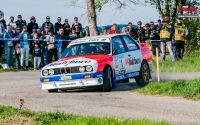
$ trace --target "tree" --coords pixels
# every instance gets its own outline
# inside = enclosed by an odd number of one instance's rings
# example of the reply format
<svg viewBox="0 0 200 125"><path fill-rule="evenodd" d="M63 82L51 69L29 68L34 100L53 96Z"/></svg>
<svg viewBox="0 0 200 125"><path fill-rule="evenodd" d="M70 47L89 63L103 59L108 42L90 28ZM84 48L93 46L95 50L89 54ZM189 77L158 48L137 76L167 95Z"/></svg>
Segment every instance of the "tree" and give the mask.
<svg viewBox="0 0 200 125"><path fill-rule="evenodd" d="M96 36L98 34L97 27L97 22L96 20L97 16L96 11L100 12L104 6L105 5L109 3L111 4L109 5L113 5L116 6L116 9L120 10L126 7L132 7L129 5L138 5L143 4L139 1L141 0L86 0L87 10L88 19L88 23L91 24L90 29L90 35L92 36ZM71 1L69 5L71 6L75 6L78 1L79 0L69 0Z"/></svg>
<svg viewBox="0 0 200 125"><path fill-rule="evenodd" d="M166 15L170 17L173 22L174 22L178 13L178 9L182 7L182 6L195 7L199 6L200 4L198 1L200 0L146 0L146 3L150 3L151 5L157 9L160 16L162 18Z"/></svg>

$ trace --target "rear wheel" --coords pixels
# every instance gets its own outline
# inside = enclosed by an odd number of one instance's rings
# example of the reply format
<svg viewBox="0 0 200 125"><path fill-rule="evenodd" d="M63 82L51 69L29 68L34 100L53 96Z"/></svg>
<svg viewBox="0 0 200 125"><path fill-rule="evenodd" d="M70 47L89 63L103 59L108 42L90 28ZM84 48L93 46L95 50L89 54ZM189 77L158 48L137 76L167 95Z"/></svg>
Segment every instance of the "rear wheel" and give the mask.
<svg viewBox="0 0 200 125"><path fill-rule="evenodd" d="M102 88L104 92L110 92L112 89L112 77L111 68L108 66L106 66L103 73L103 83Z"/></svg>
<svg viewBox="0 0 200 125"><path fill-rule="evenodd" d="M141 66L140 73L140 75L135 78L136 82L139 86L145 85L149 83L150 70L149 69L148 63L145 61L144 61Z"/></svg>
<svg viewBox="0 0 200 125"><path fill-rule="evenodd" d="M49 89L48 91L49 93L58 92L58 89Z"/></svg>

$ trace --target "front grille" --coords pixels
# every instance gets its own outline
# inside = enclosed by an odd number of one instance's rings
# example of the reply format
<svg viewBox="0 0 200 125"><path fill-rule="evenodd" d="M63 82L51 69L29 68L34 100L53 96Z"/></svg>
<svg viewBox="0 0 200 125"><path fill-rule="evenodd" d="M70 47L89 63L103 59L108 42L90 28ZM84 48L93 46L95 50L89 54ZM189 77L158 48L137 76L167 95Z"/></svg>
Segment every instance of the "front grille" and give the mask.
<svg viewBox="0 0 200 125"><path fill-rule="evenodd" d="M54 71L54 75L66 74L69 73L79 73L79 68L77 67L69 67L65 68L57 68L53 69Z"/></svg>

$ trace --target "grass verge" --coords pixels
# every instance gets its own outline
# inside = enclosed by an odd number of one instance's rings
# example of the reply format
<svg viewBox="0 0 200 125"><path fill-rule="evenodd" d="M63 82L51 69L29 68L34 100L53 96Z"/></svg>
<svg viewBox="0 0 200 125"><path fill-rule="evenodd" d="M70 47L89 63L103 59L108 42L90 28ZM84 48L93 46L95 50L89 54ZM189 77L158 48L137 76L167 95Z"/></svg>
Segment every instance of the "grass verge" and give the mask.
<svg viewBox="0 0 200 125"><path fill-rule="evenodd" d="M148 95L156 95L173 96L180 96L184 98L195 100L200 100L200 79L195 79L191 81L185 80L170 81L164 82L152 82L148 84L148 85L143 88L136 89L131 91L136 92L142 93Z"/></svg>
<svg viewBox="0 0 200 125"><path fill-rule="evenodd" d="M87 116L89 117L75 115L62 113L60 112L46 113L48 112L36 112L28 110L23 110L19 112L17 108L15 108L8 106L0 106L0 124L3 125L10 125L17 124L42 125L170 125L170 124L164 121L160 122L156 122L150 121L146 119L138 120L133 120L129 119L123 120L116 118L99 118L91 116Z"/></svg>

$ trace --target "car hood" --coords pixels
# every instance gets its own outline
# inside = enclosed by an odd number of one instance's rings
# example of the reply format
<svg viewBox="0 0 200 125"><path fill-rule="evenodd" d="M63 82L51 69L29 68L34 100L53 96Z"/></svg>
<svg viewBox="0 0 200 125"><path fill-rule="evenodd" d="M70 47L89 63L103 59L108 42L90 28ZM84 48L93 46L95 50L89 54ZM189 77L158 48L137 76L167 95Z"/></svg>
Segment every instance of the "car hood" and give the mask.
<svg viewBox="0 0 200 125"><path fill-rule="evenodd" d="M100 54L102 55L90 55L78 56L74 56L70 57L62 58L59 60L50 64L49 64L42 69L46 69L53 68L70 67L77 66L86 65L90 65L94 67L95 68L97 68L98 64L99 63L100 63L109 58L110 57L112 56L110 55Z"/></svg>

